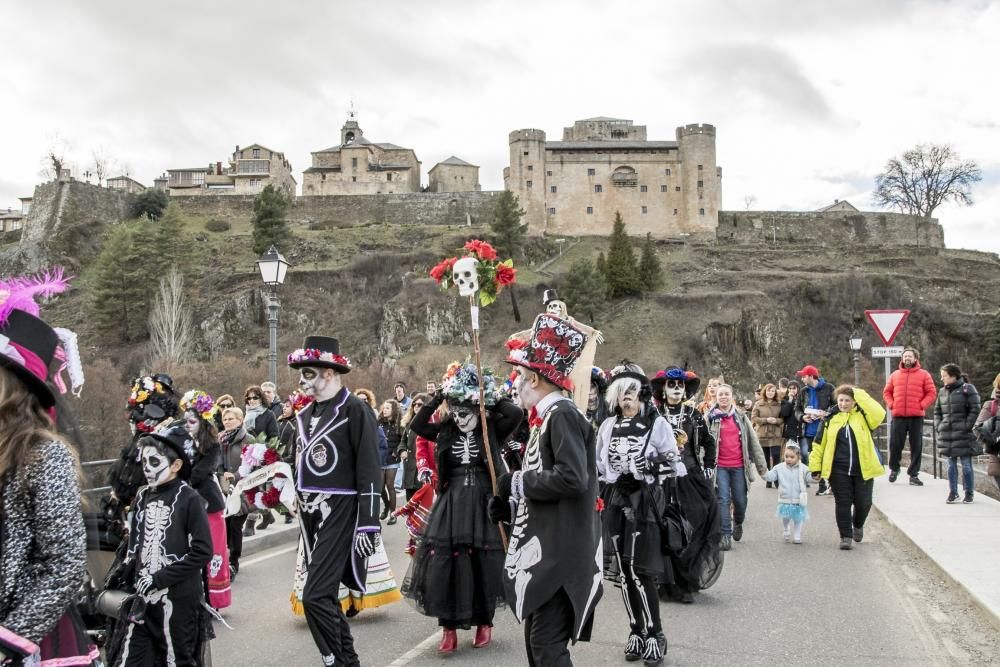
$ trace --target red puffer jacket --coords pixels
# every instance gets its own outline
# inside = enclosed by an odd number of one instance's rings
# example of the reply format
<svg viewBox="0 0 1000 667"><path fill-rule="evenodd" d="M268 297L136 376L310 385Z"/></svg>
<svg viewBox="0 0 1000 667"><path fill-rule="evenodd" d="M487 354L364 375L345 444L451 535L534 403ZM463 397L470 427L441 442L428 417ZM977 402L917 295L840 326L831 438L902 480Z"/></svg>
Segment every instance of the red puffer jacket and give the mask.
<svg viewBox="0 0 1000 667"><path fill-rule="evenodd" d="M923 369L918 360L911 369L903 367L901 361L899 369L893 372L884 388L883 395L887 407L894 417L922 417L926 415L926 410L936 399L937 391L930 373Z"/></svg>

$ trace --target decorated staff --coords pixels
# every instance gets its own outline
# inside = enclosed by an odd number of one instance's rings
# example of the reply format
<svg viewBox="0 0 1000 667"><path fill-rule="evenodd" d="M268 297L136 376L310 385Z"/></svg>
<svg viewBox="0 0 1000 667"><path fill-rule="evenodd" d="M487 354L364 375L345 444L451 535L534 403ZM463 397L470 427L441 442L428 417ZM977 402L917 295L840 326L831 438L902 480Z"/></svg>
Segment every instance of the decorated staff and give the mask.
<svg viewBox="0 0 1000 667"><path fill-rule="evenodd" d="M442 261L430 271L430 275L446 290L453 284L458 288L460 295L469 298L474 350L478 381L480 419L484 424L487 418L479 333L479 305L487 306L494 302L504 287L513 284L516 279L516 270L511 259L500 262L496 251L488 242L472 239L463 246L466 255L460 258L453 257ZM484 431L483 444L489 469L492 490L495 495L497 477L488 434ZM497 524L506 550L507 538L502 525Z"/></svg>

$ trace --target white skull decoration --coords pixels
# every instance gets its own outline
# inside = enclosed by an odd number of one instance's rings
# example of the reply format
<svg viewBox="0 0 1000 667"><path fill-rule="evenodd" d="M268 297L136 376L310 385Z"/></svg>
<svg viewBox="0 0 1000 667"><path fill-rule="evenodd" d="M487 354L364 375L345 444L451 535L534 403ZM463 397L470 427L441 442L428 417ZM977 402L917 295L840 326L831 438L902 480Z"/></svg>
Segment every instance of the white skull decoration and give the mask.
<svg viewBox="0 0 1000 667"><path fill-rule="evenodd" d="M454 284L458 287L460 296L472 296L479 288L477 268L478 268L479 261L473 257L464 257L455 262L452 269Z"/></svg>

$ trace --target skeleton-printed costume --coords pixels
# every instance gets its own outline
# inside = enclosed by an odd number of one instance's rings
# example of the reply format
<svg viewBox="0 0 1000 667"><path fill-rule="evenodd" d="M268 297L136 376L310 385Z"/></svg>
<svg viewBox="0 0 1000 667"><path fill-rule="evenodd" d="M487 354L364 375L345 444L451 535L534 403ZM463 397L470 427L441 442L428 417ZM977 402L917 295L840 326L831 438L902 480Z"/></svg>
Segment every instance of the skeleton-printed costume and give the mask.
<svg viewBox="0 0 1000 667"><path fill-rule="evenodd" d="M380 506L381 462L376 440L377 424L372 409L343 386L330 398L322 398L317 391L322 375L307 379L307 371L331 369L342 376L351 370L350 360L341 353L338 339L322 336L306 337L303 347L288 354L289 367L302 369L301 387L307 395L315 394L316 400L298 413L298 456L296 468L296 485L306 577L302 598L307 623L324 663L330 665L360 665L350 629L339 601L340 584L364 594L366 588L367 561L380 541Z"/></svg>
<svg viewBox="0 0 1000 667"><path fill-rule="evenodd" d="M442 384L442 389L411 419L410 428L421 437L434 441L437 476L437 495L403 584L403 593L422 614L437 618L440 626L448 630L488 627L492 626L496 607L504 602L502 571L504 554L498 527L488 519L487 505L493 494L480 419L477 369L475 365L453 363ZM486 426L494 468L498 475L504 470L500 452L503 443L521 420L523 412L509 400L497 398L495 378L485 370L483 376L487 419ZM450 413L438 423L433 423L432 416L443 400L447 400Z"/></svg>
<svg viewBox="0 0 1000 667"><path fill-rule="evenodd" d="M212 542L204 501L199 493L186 482L191 470L192 443L182 424L177 424L141 439L140 443L144 474L149 484L141 489L136 497L130 524L128 548L122 579L133 587L137 597L132 605L121 646L112 646L108 659L117 667L144 667L151 664L177 666L200 665L201 645L211 637L210 622L203 607L204 597L203 569L212 559ZM182 466L176 477L166 482L172 460L182 460Z"/></svg>
<svg viewBox="0 0 1000 667"><path fill-rule="evenodd" d="M553 391L534 406L529 418L531 429L522 470L511 474L511 499L516 505L512 513L510 540L504 566L504 580L508 601L517 620L524 624L529 665L570 665L566 643L590 640L594 609L602 596L600 514L597 507L598 483L593 428L574 402ZM568 321L544 313L536 318L530 338L526 343L516 335L508 341L508 363L536 372L561 390L572 388L571 374L588 340L584 332ZM557 633L544 630L554 628L561 628Z"/></svg>
<svg viewBox="0 0 1000 667"><path fill-rule="evenodd" d="M668 499L674 495L693 531L687 545L680 553L670 552L674 581L661 586L661 595L673 600L692 602L694 592L710 587L722 572L723 553L720 549L721 533L721 518L713 479L716 462L716 444L708 429L705 418L691 400L699 394L700 378L692 371L674 366L658 372L650 381L661 413L671 426L677 439L688 474L682 477L667 477L663 483Z"/></svg>
<svg viewBox="0 0 1000 667"><path fill-rule="evenodd" d="M649 383L641 368L626 361L611 370L607 398L608 408L614 413L601 425L598 435L598 468L605 485L602 495L604 502L604 575L621 589L629 618L630 632L625 651L629 660L641 657L650 665L661 661L666 649L660 618L657 585L673 581L669 558L663 552L666 536L661 527L666 504L662 482L665 465L672 475L686 475L686 468L681 462L673 430L652 404ZM625 416L623 406L627 399L636 412L633 416Z"/></svg>

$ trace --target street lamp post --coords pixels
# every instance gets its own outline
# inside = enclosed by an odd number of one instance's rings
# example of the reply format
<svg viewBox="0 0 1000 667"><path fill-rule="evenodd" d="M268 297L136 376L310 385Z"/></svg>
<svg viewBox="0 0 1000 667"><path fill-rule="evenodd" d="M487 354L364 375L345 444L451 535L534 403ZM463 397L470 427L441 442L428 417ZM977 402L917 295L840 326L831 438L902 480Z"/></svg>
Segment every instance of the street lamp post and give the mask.
<svg viewBox="0 0 1000 667"><path fill-rule="evenodd" d="M861 358L862 338L859 332L855 331L849 339L849 345L853 354L854 370L854 382L855 386L859 386L861 382L861 371L860 364Z"/></svg>
<svg viewBox="0 0 1000 667"><path fill-rule="evenodd" d="M266 287L269 333L268 376L270 382L277 383L277 330L279 303L277 292L278 288L284 281L289 264L273 244L266 253L256 262L258 270Z"/></svg>

